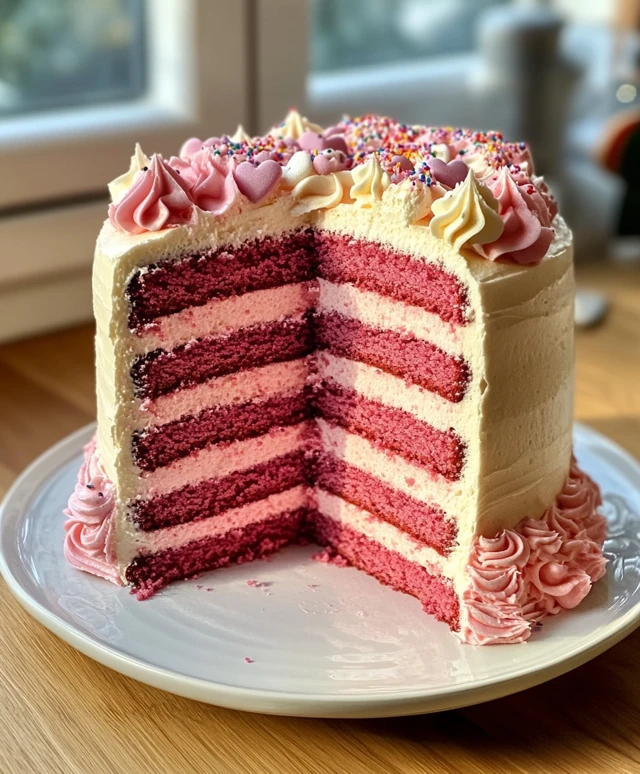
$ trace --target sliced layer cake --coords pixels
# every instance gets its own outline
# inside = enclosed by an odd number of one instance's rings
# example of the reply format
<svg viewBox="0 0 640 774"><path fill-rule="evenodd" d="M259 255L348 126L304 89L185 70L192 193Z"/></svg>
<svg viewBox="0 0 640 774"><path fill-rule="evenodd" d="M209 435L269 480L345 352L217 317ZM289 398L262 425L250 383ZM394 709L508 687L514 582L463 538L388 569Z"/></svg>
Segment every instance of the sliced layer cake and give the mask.
<svg viewBox="0 0 640 774"><path fill-rule="evenodd" d="M138 148L129 172L111 185L114 202L98 242L94 271L98 389L98 432L68 507L66 553L73 565L132 586L143 599L174 579L269 554L288 544L310 539L396 589L410 593L469 643L520 642L543 616L578 604L605 570L601 549L605 531L597 488L572 462L573 283L571 238L542 180L535 177L526 146L504 143L499 135L406 126L372 115L323 130L293 112L266 137L236 136L187 141L179 157L147 159Z"/></svg>

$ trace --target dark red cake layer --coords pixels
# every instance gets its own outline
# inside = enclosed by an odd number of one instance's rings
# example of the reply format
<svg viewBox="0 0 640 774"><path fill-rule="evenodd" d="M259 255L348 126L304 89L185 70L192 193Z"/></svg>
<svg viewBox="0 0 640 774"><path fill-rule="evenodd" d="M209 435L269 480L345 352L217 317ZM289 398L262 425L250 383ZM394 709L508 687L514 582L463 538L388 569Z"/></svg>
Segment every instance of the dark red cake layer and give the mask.
<svg viewBox="0 0 640 774"><path fill-rule="evenodd" d="M469 378L468 368L462 359L446 353L429 342L388 330L377 329L367 326L360 321L333 312L317 315L314 324L317 348L328 350L334 354L354 360L358 360L402 378L409 383L416 384L453 402L462 401Z"/></svg>
<svg viewBox="0 0 640 774"><path fill-rule="evenodd" d="M425 610L439 620L446 622L454 630L459 629L459 607L458 600L449 581L440 576L431 575L425 568L380 545L361 534L323 515L314 512L307 515L307 531L311 540L331 549L350 563L394 589L414 596L421 602Z"/></svg>
<svg viewBox="0 0 640 774"><path fill-rule="evenodd" d="M336 424L422 465L431 471L453 481L459 478L464 461L465 452L463 443L453 431L441 431L405 412L368 399L354 391L343 387L331 380L325 380L314 390L312 398L318 414L332 424Z"/></svg>
<svg viewBox="0 0 640 774"><path fill-rule="evenodd" d="M352 237L325 232L317 232L315 244L319 276L330 281L351 283L361 288L394 298L425 309L450 322L464 324L468 307L466 290L456 277L435 266L372 242L358 240Z"/></svg>
<svg viewBox="0 0 640 774"><path fill-rule="evenodd" d="M315 473L315 481L321 488L350 502L362 509L374 514L430 546L440 553L446 556L455 545L457 537L457 528L455 522L448 520L440 507L418 501L401 491L391 488L378 479L359 469L329 454L322 454L316 464Z"/></svg>
<svg viewBox="0 0 640 774"><path fill-rule="evenodd" d="M266 399L238 404L228 404L207 409L196 415L164 424L134 435L132 443L135 462L143 471L152 471L209 445L247 439L262 435L274 427L294 425L309 418L312 410L305 391L294 394L276 395Z"/></svg>
<svg viewBox="0 0 640 774"><path fill-rule="evenodd" d="M315 276L314 233L309 229L293 231L285 236L257 239L235 247L228 246L203 252L177 260L164 261L136 273L129 284L127 292L130 304L130 328L137 328L161 316L177 312L192 306L201 306L213 299L221 299L253 291L309 280Z"/></svg>
<svg viewBox="0 0 640 774"><path fill-rule="evenodd" d="M306 482L307 469L304 450L298 450L246 469L236 471L220 478L213 478L194 485L189 485L152 499L134 501L131 506L132 517L138 526L145 532L217 516L227 511L287 490Z"/></svg>
<svg viewBox="0 0 640 774"><path fill-rule="evenodd" d="M140 600L146 599L174 580L190 577L207 570L250 561L270 555L286 545L299 540L306 509L298 509L240 529L233 530L221 536L213 536L190 542L182 546L150 554L142 554L135 558L126 570L126 579L134 588Z"/></svg>
<svg viewBox="0 0 640 774"><path fill-rule="evenodd" d="M176 389L204 382L211 378L221 376L245 369L260 367L272 363L293 360L309 354L313 348L311 319L306 316L302 319L288 318L284 320L242 328L229 334L197 340L168 351L157 349L137 359L132 367L131 374L138 396L154 398Z"/></svg>

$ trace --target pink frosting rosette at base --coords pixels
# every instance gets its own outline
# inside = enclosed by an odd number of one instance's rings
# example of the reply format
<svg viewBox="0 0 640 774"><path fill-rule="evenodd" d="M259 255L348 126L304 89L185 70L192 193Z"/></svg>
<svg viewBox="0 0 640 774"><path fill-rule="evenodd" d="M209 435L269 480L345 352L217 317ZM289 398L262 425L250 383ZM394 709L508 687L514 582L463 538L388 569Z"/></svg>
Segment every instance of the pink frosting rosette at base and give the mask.
<svg viewBox="0 0 640 774"><path fill-rule="evenodd" d="M540 519L525 518L512 530L503 530L494 538L478 536L474 542L468 562L468 585L462 600L463 615L460 635L463 641L474 644L497 644L521 642L528 638L532 628L545 617L577 606L590 591L592 584L604 576L607 561L601 550L606 534L606 520L597 510L602 502L598 486L572 460L570 472L554 504L547 509Z"/></svg>
<svg viewBox="0 0 640 774"><path fill-rule="evenodd" d="M193 223L196 217L195 206L189 195L189 184L160 156L156 154L152 157L150 166L137 172L132 187L117 201L110 204L108 213L111 224L120 231L130 234L138 234Z"/></svg>
<svg viewBox="0 0 640 774"><path fill-rule="evenodd" d="M104 472L99 462L94 439L85 448L85 459L79 472L77 482L64 513L67 518L64 525L65 533L64 552L66 558L72 566L121 585L121 581L117 571L113 543L113 520L114 498L112 484Z"/></svg>

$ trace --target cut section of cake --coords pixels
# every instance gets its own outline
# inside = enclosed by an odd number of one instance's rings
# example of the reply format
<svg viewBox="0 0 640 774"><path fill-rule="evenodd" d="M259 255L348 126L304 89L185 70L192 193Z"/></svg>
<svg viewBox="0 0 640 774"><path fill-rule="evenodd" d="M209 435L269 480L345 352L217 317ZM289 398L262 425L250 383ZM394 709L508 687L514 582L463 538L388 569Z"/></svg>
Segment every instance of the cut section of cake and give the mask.
<svg viewBox="0 0 640 774"><path fill-rule="evenodd" d="M93 270L99 426L67 511L66 555L73 565L132 587L143 600L173 580L271 554L287 544L310 540L399 591L409 593L467 642L478 644L523 642L543 616L576 606L605 571L602 550L606 529L597 486L572 462L573 335L572 239L524 144L505 143L499 134L410 126L376 116L348 119L324 131L293 112L267 135L239 142L229 137L187 141L178 157L133 155L130 172L111 184L113 202L98 242Z"/></svg>

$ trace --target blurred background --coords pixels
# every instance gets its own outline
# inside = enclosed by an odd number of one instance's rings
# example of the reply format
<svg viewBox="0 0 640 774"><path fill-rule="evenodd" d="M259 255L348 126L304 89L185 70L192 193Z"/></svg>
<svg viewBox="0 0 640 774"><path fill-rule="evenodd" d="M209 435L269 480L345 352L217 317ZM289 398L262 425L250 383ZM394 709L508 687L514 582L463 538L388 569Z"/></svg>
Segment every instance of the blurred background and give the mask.
<svg viewBox="0 0 640 774"><path fill-rule="evenodd" d="M634 261L639 253L634 202L638 202L628 160L615 153L617 132L633 131L640 106L640 1L631 0L236 0L0 0L0 342L91 319L90 270L94 240L107 211L106 183L126 169L135 140L148 152L175 153L185 137L232 133L240 122L251 133L264 132L293 105L319 123L332 124L344 113L383 112L411 123L445 124L502 130L509 139L531 141L538 171L549 180L576 235L577 261Z"/></svg>

